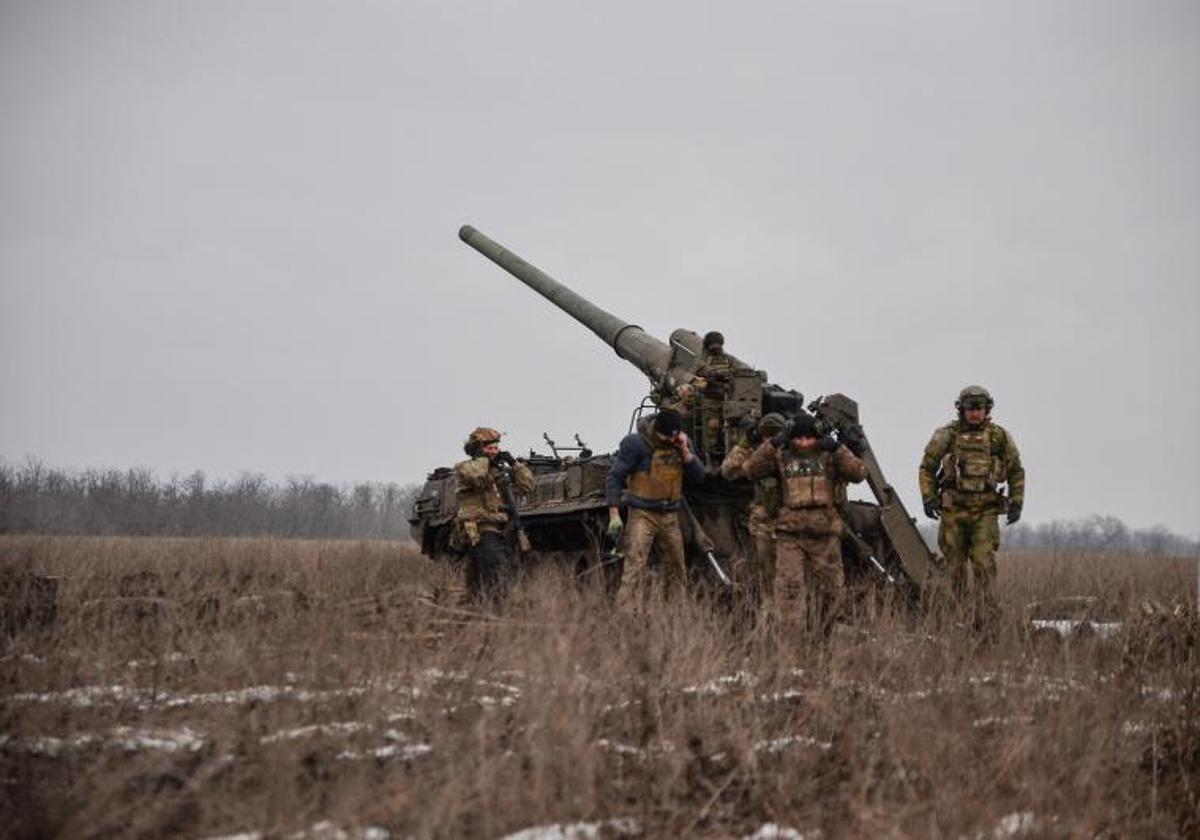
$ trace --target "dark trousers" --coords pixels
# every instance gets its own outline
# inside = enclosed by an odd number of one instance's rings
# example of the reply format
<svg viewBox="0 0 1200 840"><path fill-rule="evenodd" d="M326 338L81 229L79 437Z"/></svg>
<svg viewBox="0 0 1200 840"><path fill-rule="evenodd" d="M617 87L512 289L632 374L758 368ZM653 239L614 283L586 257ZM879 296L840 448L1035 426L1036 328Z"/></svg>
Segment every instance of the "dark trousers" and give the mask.
<svg viewBox="0 0 1200 840"><path fill-rule="evenodd" d="M501 532L493 530L480 530L480 541L469 549L466 571L466 584L469 595L476 601L499 603L503 601L516 572L512 550L508 540Z"/></svg>

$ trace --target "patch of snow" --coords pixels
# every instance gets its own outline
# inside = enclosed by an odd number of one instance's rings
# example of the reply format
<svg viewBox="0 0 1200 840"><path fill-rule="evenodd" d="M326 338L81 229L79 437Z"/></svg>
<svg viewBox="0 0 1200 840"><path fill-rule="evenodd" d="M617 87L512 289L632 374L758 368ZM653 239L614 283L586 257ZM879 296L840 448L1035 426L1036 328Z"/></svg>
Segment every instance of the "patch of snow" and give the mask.
<svg viewBox="0 0 1200 840"><path fill-rule="evenodd" d="M65 753L100 745L107 748L126 751L197 752L207 744L207 740L203 735L188 728L171 729L136 728L123 726L114 728L105 736L92 733L83 733L67 738L44 736L11 739L11 747L20 752L51 757L59 757Z"/></svg>
<svg viewBox="0 0 1200 840"><path fill-rule="evenodd" d="M468 674L463 671L452 671L446 672L439 668L434 667L425 670L422 674L432 680L463 681L468 679Z"/></svg>
<svg viewBox="0 0 1200 840"><path fill-rule="evenodd" d="M528 828L505 836L500 840L596 840L602 836L601 832L611 835L629 836L642 833L638 824L633 818L616 818L598 822L580 822L565 824L561 823Z"/></svg>
<svg viewBox="0 0 1200 840"><path fill-rule="evenodd" d="M14 739L13 744L14 748L25 753L50 757L57 757L67 752L85 748L94 744L100 740L97 736L85 733L71 738L59 738L51 736L40 736L22 739Z"/></svg>
<svg viewBox="0 0 1200 840"><path fill-rule="evenodd" d="M170 752L197 752L205 746L207 741L204 736L186 727L175 730L169 730L125 727L118 727L112 730L112 745L126 751L152 750Z"/></svg>
<svg viewBox="0 0 1200 840"><path fill-rule="evenodd" d="M260 744L270 744L284 741L310 737L317 735L348 735L369 728L365 723L350 721L311 725L288 730L282 730L260 738Z"/></svg>
<svg viewBox="0 0 1200 840"><path fill-rule="evenodd" d="M1153 732L1155 728L1153 724L1145 721L1137 721L1129 720L1124 722L1122 729L1122 734L1129 737L1143 734Z"/></svg>
<svg viewBox="0 0 1200 840"><path fill-rule="evenodd" d="M338 753L337 758L343 760L359 760L367 758L384 759L398 758L405 761L409 761L433 752L433 746L426 744L414 744L404 745L391 744L364 751L346 750Z"/></svg>
<svg viewBox="0 0 1200 840"><path fill-rule="evenodd" d="M1003 817L998 821L992 833L992 837L998 840L1005 838L1024 836L1032 831L1035 825L1036 820L1034 812L1014 812Z"/></svg>
<svg viewBox="0 0 1200 840"><path fill-rule="evenodd" d="M306 829L287 835L290 840L389 840L391 834L388 830L378 827L369 827L347 830L339 828L329 821L321 821Z"/></svg>
<svg viewBox="0 0 1200 840"><path fill-rule="evenodd" d="M56 692L32 693L25 693L13 695L8 698L10 702L21 703L61 703L78 707L91 707L154 697L154 691L135 689L120 685L112 686L84 686Z"/></svg>
<svg viewBox="0 0 1200 840"><path fill-rule="evenodd" d="M1032 620L1031 625L1036 629L1046 629L1056 632L1063 637L1070 637L1079 627L1085 627L1095 631L1099 638L1109 638L1119 631L1122 626L1122 622L1097 622L1085 620Z"/></svg>
<svg viewBox="0 0 1200 840"><path fill-rule="evenodd" d="M255 686L219 692L189 693L183 694L166 690L140 689L117 684L109 686L85 686L54 692L16 694L8 698L10 702L27 703L60 703L81 708L129 703L142 710L158 707L172 709L200 705L235 705L253 702L272 702L282 700L294 700L300 702L314 702L337 698L361 696L369 690L367 686L350 686L345 688L322 690L299 689L292 686Z"/></svg>
<svg viewBox="0 0 1200 840"><path fill-rule="evenodd" d="M826 752L832 748L832 742L821 741L808 736L793 735L766 741L760 741L754 745L754 751L761 753L778 753L792 746L799 746L814 747Z"/></svg>
<svg viewBox="0 0 1200 840"><path fill-rule="evenodd" d="M701 685L687 686L682 689L682 693L691 695L708 696L719 696L727 694L734 690L743 688L754 684L754 678L745 672L740 671L733 674L719 677Z"/></svg>
<svg viewBox="0 0 1200 840"><path fill-rule="evenodd" d="M664 742L646 749L604 738L592 742L595 746L617 754L629 756L644 760L651 756L672 753L675 749L674 745L668 742Z"/></svg>
<svg viewBox="0 0 1200 840"><path fill-rule="evenodd" d="M1140 686L1140 692L1143 696L1158 700L1162 702L1170 703L1176 700L1178 695L1174 689L1151 686Z"/></svg>
<svg viewBox="0 0 1200 840"><path fill-rule="evenodd" d="M1001 728L1010 726L1027 725L1033 723L1033 717L1026 715L1017 715L1015 716L989 716L976 719L971 723L974 728Z"/></svg>
<svg viewBox="0 0 1200 840"><path fill-rule="evenodd" d="M774 823L764 823L754 834L744 835L742 840L805 840L805 834L789 827L780 826Z"/></svg>

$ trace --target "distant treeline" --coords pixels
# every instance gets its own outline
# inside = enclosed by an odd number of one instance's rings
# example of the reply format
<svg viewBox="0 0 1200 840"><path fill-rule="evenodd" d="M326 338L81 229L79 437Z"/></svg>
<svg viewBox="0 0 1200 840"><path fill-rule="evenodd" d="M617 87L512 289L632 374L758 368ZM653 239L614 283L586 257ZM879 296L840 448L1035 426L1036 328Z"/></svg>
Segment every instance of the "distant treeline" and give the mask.
<svg viewBox="0 0 1200 840"><path fill-rule="evenodd" d="M1035 550L1157 554L1171 556L1200 556L1200 540L1188 538L1175 534L1162 525L1141 529L1131 529L1115 516L1093 515L1081 519L1053 521L1035 525L1020 523L1012 527L1002 526L1001 543L1003 548L1013 550ZM937 524L931 522L920 525L921 532L932 547L937 545Z"/></svg>
<svg viewBox="0 0 1200 840"><path fill-rule="evenodd" d="M81 535L243 536L265 535L310 538L400 539L409 537L407 517L420 485L366 482L342 487L299 476L274 484L260 474L245 473L233 480L209 480L202 471L163 479L148 469L58 469L31 458L19 466L0 461L0 533L35 533ZM1130 529L1117 517L1096 515L1080 519L1003 528L1002 544L1006 549L1033 550L1130 552L1182 556L1200 556L1200 540L1179 536L1161 525L1145 529ZM937 523L922 523L921 532L930 545L936 546Z"/></svg>
<svg viewBox="0 0 1200 840"><path fill-rule="evenodd" d="M17 467L0 461L0 533L38 533L68 535L252 536L315 538L397 539L409 537L408 513L419 486L376 483L337 486L307 477L290 477L281 483L271 483L264 475L246 473L233 480L209 480L202 471L162 479L148 469L99 469L73 470L50 468L32 458Z"/></svg>

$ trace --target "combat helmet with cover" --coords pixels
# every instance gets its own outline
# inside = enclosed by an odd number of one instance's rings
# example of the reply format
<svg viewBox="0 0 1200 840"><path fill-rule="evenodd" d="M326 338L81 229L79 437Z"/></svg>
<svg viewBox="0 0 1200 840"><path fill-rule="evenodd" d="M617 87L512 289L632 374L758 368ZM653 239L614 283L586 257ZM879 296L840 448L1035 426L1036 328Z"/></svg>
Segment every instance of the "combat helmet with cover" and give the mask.
<svg viewBox="0 0 1200 840"><path fill-rule="evenodd" d="M757 423L756 431L760 438L765 440L771 438L787 429L788 423L787 419L781 414L777 412L771 412L764 415Z"/></svg>
<svg viewBox="0 0 1200 840"><path fill-rule="evenodd" d="M469 435L463 446L464 452L469 456L474 457L486 446L493 443L499 443L501 436L501 432L493 428L487 427L477 427Z"/></svg>
<svg viewBox="0 0 1200 840"><path fill-rule="evenodd" d="M967 408L976 407L984 407L990 412L994 405L994 401L989 391L984 387L977 385L969 385L962 389L954 405L956 409L960 412Z"/></svg>

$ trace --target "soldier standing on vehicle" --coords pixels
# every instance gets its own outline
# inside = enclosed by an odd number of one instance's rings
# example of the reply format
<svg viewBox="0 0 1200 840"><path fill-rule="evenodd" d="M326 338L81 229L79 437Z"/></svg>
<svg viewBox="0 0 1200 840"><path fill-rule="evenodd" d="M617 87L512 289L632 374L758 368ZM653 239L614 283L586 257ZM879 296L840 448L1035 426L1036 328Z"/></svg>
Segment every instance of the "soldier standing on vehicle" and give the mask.
<svg viewBox="0 0 1200 840"><path fill-rule="evenodd" d="M839 509L846 499L845 482L859 483L868 476L867 466L846 447L831 437L820 435L814 417L802 412L792 422L790 429L765 442L751 454L743 467L745 476L755 479L774 477L779 481L783 502L775 521L776 563L780 579L781 601L779 608L794 604L802 610L809 630L827 638L840 612L844 582L841 541L844 525Z"/></svg>
<svg viewBox="0 0 1200 840"><path fill-rule="evenodd" d="M685 576L684 548L678 513L685 483L703 480L703 467L690 445L687 435L681 431L679 413L665 408L656 415L639 421L637 432L626 436L621 442L606 483L606 494L610 513L609 534L615 540L620 539L623 529L619 508L623 495L628 508L628 521L624 528L625 567L621 589L621 603L629 609L644 604L653 583L648 566L651 550L656 551L661 565L663 597L671 597L681 586Z"/></svg>
<svg viewBox="0 0 1200 840"><path fill-rule="evenodd" d="M492 428L477 427L464 443L464 451L469 457L455 465L457 513L451 545L467 554L465 581L469 596L474 600L502 601L516 573L512 512L505 498L505 488L514 488L521 494L531 493L534 477L525 462L500 449L501 433Z"/></svg>
<svg viewBox="0 0 1200 840"><path fill-rule="evenodd" d="M772 474L754 481L754 499L749 509L748 528L753 542L754 556L744 567L742 576L750 591L754 606L769 606L773 597L776 571L776 549L775 520L781 504L781 497L778 478ZM751 454L763 442L785 431L788 423L782 414L768 413L755 423L752 418L745 425L742 436L723 461L720 470L722 477L731 481L746 479L744 467Z"/></svg>
<svg viewBox="0 0 1200 840"><path fill-rule="evenodd" d="M996 572L995 556L1000 540L998 517L1004 513L1010 526L1020 520L1024 501L1025 473L1013 435L991 420L990 414L995 402L985 388L975 385L964 388L955 403L959 419L936 430L925 449L919 469L919 482L925 514L932 519L941 518L938 541L949 570L952 588L961 604L970 590L975 627L987 627L997 610L991 588ZM973 579L968 586L968 565ZM1007 484L1007 498L1001 486Z"/></svg>
<svg viewBox="0 0 1200 840"><path fill-rule="evenodd" d="M724 351L724 337L720 332L712 331L705 334L702 341L703 350L693 383L701 395L701 406L703 414L702 447L710 464L718 464L725 453L722 432L724 424L724 401L729 395L732 387L733 371L737 368L734 362Z"/></svg>

